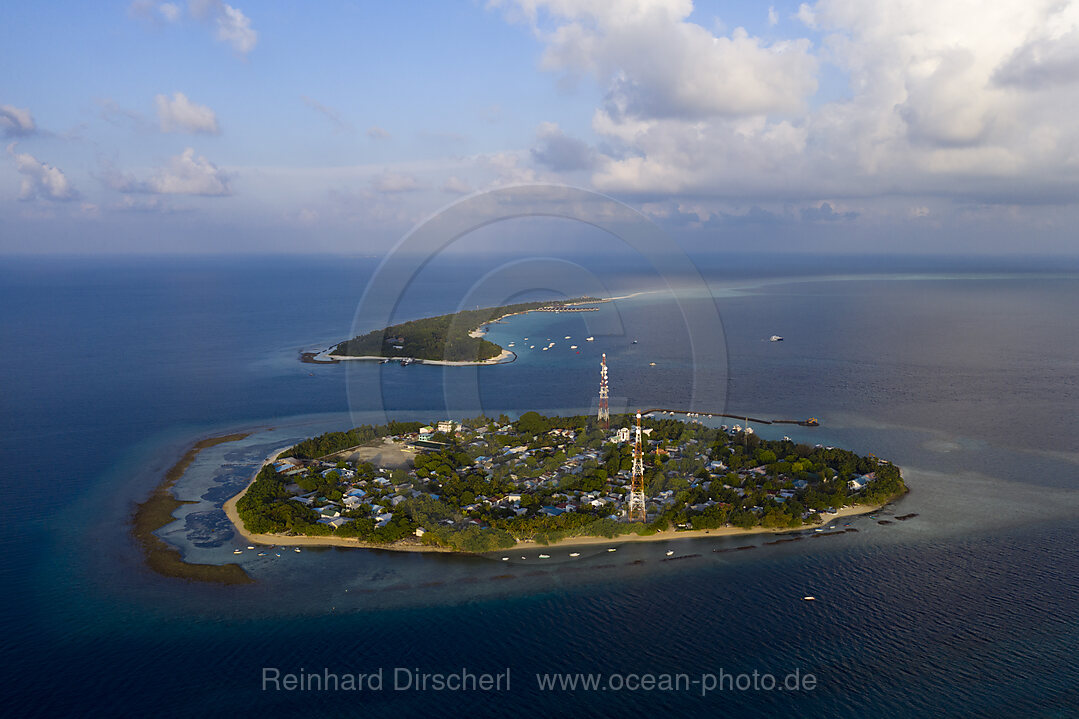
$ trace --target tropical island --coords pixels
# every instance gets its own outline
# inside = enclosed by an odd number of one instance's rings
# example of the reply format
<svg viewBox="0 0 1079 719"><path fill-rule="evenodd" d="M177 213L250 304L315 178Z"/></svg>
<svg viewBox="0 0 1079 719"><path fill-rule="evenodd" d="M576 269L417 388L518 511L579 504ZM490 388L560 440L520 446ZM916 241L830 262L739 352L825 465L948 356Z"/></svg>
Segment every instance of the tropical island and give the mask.
<svg viewBox="0 0 1079 719"><path fill-rule="evenodd" d="M612 431L603 428L593 416L549 417L527 411L517 420L484 417L425 426L418 422L394 422L378 427L367 425L308 439L269 458L246 489L225 506L243 536L272 544L317 543L413 550L483 552L523 545L587 541L591 538L646 538L655 535L794 530L821 525L824 517L872 511L907 492L898 467L888 461L832 447L760 438L748 428L709 427L697 421L646 415L641 422L647 521L627 521L627 504L635 442L631 440L630 415L611 416Z"/></svg>
<svg viewBox="0 0 1079 719"><path fill-rule="evenodd" d="M515 357L514 353L484 339L485 326L507 317L532 312L585 312L596 311L595 307L582 306L605 301L596 298L582 297L568 300L529 302L471 310L409 321L369 332L338 344L323 353L308 352L301 355L304 361L319 363L358 359L383 360L399 359L424 363L485 364L505 362Z"/></svg>

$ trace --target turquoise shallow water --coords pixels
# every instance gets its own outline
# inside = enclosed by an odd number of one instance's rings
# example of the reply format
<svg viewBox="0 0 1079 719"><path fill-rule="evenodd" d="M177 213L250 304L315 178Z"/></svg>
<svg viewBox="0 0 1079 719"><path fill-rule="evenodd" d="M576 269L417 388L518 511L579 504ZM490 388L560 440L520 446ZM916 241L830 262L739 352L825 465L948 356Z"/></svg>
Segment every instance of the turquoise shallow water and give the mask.
<svg viewBox="0 0 1079 719"><path fill-rule="evenodd" d="M498 368L313 367L296 362L297 350L326 344L348 332L370 262L269 257L261 260L20 261L0 271L0 317L4 331L2 421L5 610L1 614L5 704L24 714L274 715L304 711L335 715L505 714L605 716L619 714L866 716L1076 716L1078 677L1072 660L1076 646L1077 383L1079 282L1068 276L969 276L951 267L905 279L790 277L764 285L716 271L707 273L722 323L725 352L702 364L686 347L685 312L664 292L620 301L591 316L524 316L493 327L492 338L551 337L557 348ZM325 549L242 560L259 582L252 587L208 587L155 577L143 568L125 530L127 514L192 440L221 431L252 428L251 438L204 453L177 490L201 501L164 534L199 561L232 561L235 541L214 510L274 447L316 432L384 415L432 418L459 412L591 411L600 351L611 364L613 408L682 403L767 416L820 417L822 427L778 432L888 457L903 465L913 491L894 510L920 516L890 525L854 519L855 533L720 555L725 540L688 540L671 547L699 558L664 563L665 544L620 547L618 552L512 561ZM260 691L262 666L361 671L377 667L512 669L513 689L503 694L416 692L285 694ZM812 692L542 692L534 684L537 671L710 672L813 672L819 681ZM461 266L402 301L401 313L422 315L453 304L472 280ZM655 288L656 280L626 272L606 279L611 289Z"/></svg>

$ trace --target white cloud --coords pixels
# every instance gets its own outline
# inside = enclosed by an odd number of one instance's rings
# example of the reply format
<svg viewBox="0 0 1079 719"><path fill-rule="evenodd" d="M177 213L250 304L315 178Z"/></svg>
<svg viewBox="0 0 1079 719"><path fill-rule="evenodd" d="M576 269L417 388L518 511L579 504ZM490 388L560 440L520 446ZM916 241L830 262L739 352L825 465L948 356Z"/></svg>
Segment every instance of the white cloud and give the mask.
<svg viewBox="0 0 1079 719"><path fill-rule="evenodd" d="M387 139L391 136L389 132L382 128L377 126L371 126L367 131L368 137L372 139Z"/></svg>
<svg viewBox="0 0 1079 719"><path fill-rule="evenodd" d="M583 141L565 134L556 123L542 123L537 132L538 145L531 150L532 157L534 161L554 171L559 172L590 169L596 165L596 152Z"/></svg>
<svg viewBox="0 0 1079 719"><path fill-rule="evenodd" d="M305 95L301 95L301 98L305 104L322 114L329 120L334 127L335 132L349 132L354 129L351 124L344 120L336 110L321 103Z"/></svg>
<svg viewBox="0 0 1079 719"><path fill-rule="evenodd" d="M12 143L7 146L7 153L14 158L17 172L23 175L19 196L19 200L31 200L37 198L56 201L67 201L76 199L78 194L60 169L40 161L28 153L16 153L16 143Z"/></svg>
<svg viewBox="0 0 1079 719"><path fill-rule="evenodd" d="M183 11L180 6L172 2L156 2L152 0L133 0L128 7L128 15L154 25L159 25L163 23L178 23L182 17Z"/></svg>
<svg viewBox="0 0 1079 719"><path fill-rule="evenodd" d="M472 187L465 181L455 176L449 176L446 180L442 187L442 191L451 194L468 194L473 191Z"/></svg>
<svg viewBox="0 0 1079 719"><path fill-rule="evenodd" d="M375 191L383 193L397 193L413 191L421 188L415 176L406 173L387 170L372 179L371 186Z"/></svg>
<svg viewBox="0 0 1079 719"><path fill-rule="evenodd" d="M217 26L217 39L231 45L236 52L245 55L252 50L257 42L257 32L251 28L250 19L246 17L242 11L226 4L222 3L222 9L216 20Z"/></svg>
<svg viewBox="0 0 1079 719"><path fill-rule="evenodd" d="M516 152L500 152L476 156L475 160L479 165L496 176L495 185L527 183L536 181L536 174L533 169L522 165L521 158Z"/></svg>
<svg viewBox="0 0 1079 719"><path fill-rule="evenodd" d="M161 196L139 196L125 195L118 202L113 204L109 209L120 212L166 214L170 214L177 211L166 202Z"/></svg>
<svg viewBox="0 0 1079 719"><path fill-rule="evenodd" d="M187 148L179 155L172 157L164 167L158 168L147 180L139 180L134 175L117 171L107 167L102 178L108 186L123 193L144 193L166 195L226 196L231 194L230 176L203 156L196 156L193 148Z"/></svg>
<svg viewBox="0 0 1079 719"><path fill-rule="evenodd" d="M719 36L687 19L692 11L692 3L683 1L659 2L644 0L629 5L604 2L568 2L564 0L524 0L519 4L532 18L540 8L550 20L536 31L546 45L542 66L572 74L591 74L607 88L607 113L635 118L735 116L767 112L792 112L801 109L816 89L816 59L811 55L809 40L799 39L769 44L737 27L729 36Z"/></svg>
<svg viewBox="0 0 1079 719"><path fill-rule="evenodd" d="M151 191L158 194L181 194L211 196L223 196L231 194L228 175L203 156L196 157L193 148L187 148L181 154L170 159L167 166L157 171L146 184Z"/></svg>
<svg viewBox="0 0 1079 719"><path fill-rule="evenodd" d="M215 113L211 108L193 103L182 93L176 91L171 99L167 95L159 94L155 97L155 102L161 130L163 132L219 134L220 131Z"/></svg>
<svg viewBox="0 0 1079 719"><path fill-rule="evenodd" d="M217 40L229 44L240 56L245 56L257 45L258 33L251 26L251 20L242 11L219 0L190 0L189 9L192 16L198 19L212 22L216 29L215 36Z"/></svg>
<svg viewBox="0 0 1079 719"><path fill-rule="evenodd" d="M737 28L723 37L691 21L689 2L650 0L618 5L601 0L519 0L515 7L533 23L538 38L546 45L543 67L564 74L591 75L600 81L604 96L593 111L592 128L598 139L591 183L599 190L649 197L668 193L683 197L740 199L749 203L790 202L811 208L800 216L825 219L824 201L835 214L849 216L859 208L834 209L846 198L892 197L901 215L909 204L937 195L984 203L1075 203L1079 193L1079 31L1079 0L1032 0L1022 3L922 0L825 0L801 4L796 17L824 38L818 45L796 36L770 43ZM541 139L533 157L538 164L567 171ZM832 65L827 97L815 97L819 65ZM836 86L836 76L846 78L847 87Z"/></svg>
<svg viewBox="0 0 1079 719"><path fill-rule="evenodd" d="M182 11L178 5L168 2L163 2L158 7L158 11L165 20L169 22L175 22L180 18Z"/></svg>
<svg viewBox="0 0 1079 719"><path fill-rule="evenodd" d="M803 23L807 27L813 29L817 27L816 15L812 7L806 3L801 3L794 17Z"/></svg>
<svg viewBox="0 0 1079 719"><path fill-rule="evenodd" d="M32 116L29 110L4 104L0 106L0 127L6 137L25 136L35 133L37 128Z"/></svg>
<svg viewBox="0 0 1079 719"><path fill-rule="evenodd" d="M774 7L775 6L770 6L768 10L768 16L767 14L768 23L771 27L777 25L779 21L779 17L777 12Z"/></svg>

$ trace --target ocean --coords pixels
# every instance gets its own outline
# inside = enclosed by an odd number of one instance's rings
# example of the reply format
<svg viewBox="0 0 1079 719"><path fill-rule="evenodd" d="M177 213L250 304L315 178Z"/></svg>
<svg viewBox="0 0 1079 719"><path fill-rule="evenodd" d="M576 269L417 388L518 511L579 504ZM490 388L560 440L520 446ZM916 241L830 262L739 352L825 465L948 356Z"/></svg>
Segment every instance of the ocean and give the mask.
<svg viewBox="0 0 1079 719"><path fill-rule="evenodd" d="M1034 264L952 258L739 257L697 257L700 276L660 276L623 258L580 258L579 294L632 295L579 315L528 314L491 326L491 340L515 344L518 360L496 368L301 364L299 351L325 348L372 322L360 309L379 260L366 257L11 258L0 267L0 427L3 608L0 612L1 712L15 716L432 716L559 716L1079 717L1079 559L1075 547L1079 501L1079 273L1074 262ZM671 406L775 418L819 418L820 428L760 425L757 431L884 456L900 464L912 492L876 517L850 520L858 532L769 546L761 538L621 544L541 561L534 550L510 559L334 549L232 554L240 546L219 509L269 453L311 434L391 417L426 419L524 412L593 412L602 352L611 368L611 412ZM427 267L392 300L396 320L553 295L567 286L565 267L554 262L529 275L498 272L512 257L445 257ZM128 530L131 512L195 440L236 430L251 436L204 451L175 488L186 504L161 535L195 562L240 562L257 582L241 586L206 585L158 576L146 569ZM287 691L263 687L266 671L385 674L381 691ZM402 674L510 672L510 687L500 692L394 689L395 669ZM536 677L560 672L599 674L606 689L542 690ZM813 688L738 687L754 675L814 677ZM643 688L640 677L684 676L684 689ZM732 686L705 690L709 680L727 676ZM751 543L753 551L712 552ZM686 559L663 562L667 548Z"/></svg>

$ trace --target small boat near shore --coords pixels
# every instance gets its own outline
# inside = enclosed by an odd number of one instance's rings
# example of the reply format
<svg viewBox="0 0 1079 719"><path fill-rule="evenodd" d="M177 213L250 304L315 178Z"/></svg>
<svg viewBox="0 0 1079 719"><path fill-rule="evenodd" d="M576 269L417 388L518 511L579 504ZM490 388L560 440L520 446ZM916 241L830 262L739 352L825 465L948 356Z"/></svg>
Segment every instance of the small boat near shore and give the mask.
<svg viewBox="0 0 1079 719"><path fill-rule="evenodd" d="M783 341L784 337L777 335L772 335L769 339L769 341L774 342L776 342Z"/></svg>
<svg viewBox="0 0 1079 719"><path fill-rule="evenodd" d="M809 595L803 597L803 601L815 601L816 597Z"/></svg>
<svg viewBox="0 0 1079 719"><path fill-rule="evenodd" d="M538 558L543 559L549 559L550 557L550 555L544 554L540 554L539 553Z"/></svg>
<svg viewBox="0 0 1079 719"><path fill-rule="evenodd" d="M571 557L579 557L581 553L577 552L573 552L568 555Z"/></svg>

